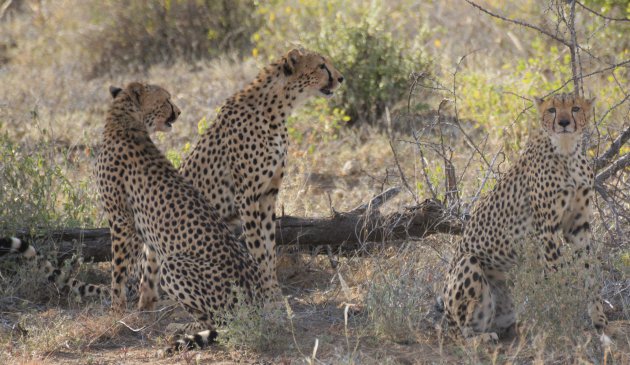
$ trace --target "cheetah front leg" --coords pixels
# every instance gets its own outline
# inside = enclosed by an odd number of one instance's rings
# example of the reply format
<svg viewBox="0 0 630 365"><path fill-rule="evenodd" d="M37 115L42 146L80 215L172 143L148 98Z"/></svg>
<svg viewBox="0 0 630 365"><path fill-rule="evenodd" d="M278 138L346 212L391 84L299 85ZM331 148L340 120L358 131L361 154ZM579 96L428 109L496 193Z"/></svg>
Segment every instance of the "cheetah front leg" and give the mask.
<svg viewBox="0 0 630 365"><path fill-rule="evenodd" d="M242 194L238 194L236 199L238 203L239 211L243 224L243 231L247 248L257 264L260 271L263 291L266 301L270 301L279 290L275 270L275 266L272 267L270 263L271 257L267 254L269 245L265 241L265 235L263 235L263 214L267 224L269 221L268 213L261 211L260 196L251 192L243 192Z"/></svg>
<svg viewBox="0 0 630 365"><path fill-rule="evenodd" d="M587 271L587 279L585 283L585 291L593 296L589 304L588 310L593 326L600 331L604 331L608 323L607 318L603 311L603 302L600 295L601 287L600 281L597 277L599 266L594 254L595 249L592 246L592 235L590 225L592 218L592 190L588 187L577 188L576 193L572 197L570 205L563 222L563 233L566 241L572 245L573 253L571 264L577 263L582 256L585 255L584 267Z"/></svg>
<svg viewBox="0 0 630 365"><path fill-rule="evenodd" d="M280 182L274 179L268 191L262 195L259 202L261 215L260 220L264 245L264 253L265 259L260 263L261 271L266 276L263 280L268 281L267 294L269 300L277 299L282 295L277 278L276 235L276 226L275 222L276 218L275 212L275 208Z"/></svg>

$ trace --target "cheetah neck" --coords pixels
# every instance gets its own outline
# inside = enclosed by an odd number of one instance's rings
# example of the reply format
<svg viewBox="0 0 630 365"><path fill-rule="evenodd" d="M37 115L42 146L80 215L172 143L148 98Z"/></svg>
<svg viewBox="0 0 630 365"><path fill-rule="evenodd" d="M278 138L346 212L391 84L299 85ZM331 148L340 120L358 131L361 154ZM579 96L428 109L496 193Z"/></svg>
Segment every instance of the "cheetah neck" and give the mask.
<svg viewBox="0 0 630 365"><path fill-rule="evenodd" d="M120 131L132 131L143 134L148 134L147 128L142 121L142 111L127 97L121 96L114 100L108 112L106 119L105 132L109 131L113 132Z"/></svg>
<svg viewBox="0 0 630 365"><path fill-rule="evenodd" d="M580 133L562 134L555 134L548 136L555 151L557 154L568 156L576 154L580 149L582 139Z"/></svg>
<svg viewBox="0 0 630 365"><path fill-rule="evenodd" d="M282 70L282 63L276 62L261 70L256 79L235 95L233 99L239 103L247 105L248 109L257 111L264 116L264 119L271 122L284 121L290 114L301 102L300 94L292 84Z"/></svg>

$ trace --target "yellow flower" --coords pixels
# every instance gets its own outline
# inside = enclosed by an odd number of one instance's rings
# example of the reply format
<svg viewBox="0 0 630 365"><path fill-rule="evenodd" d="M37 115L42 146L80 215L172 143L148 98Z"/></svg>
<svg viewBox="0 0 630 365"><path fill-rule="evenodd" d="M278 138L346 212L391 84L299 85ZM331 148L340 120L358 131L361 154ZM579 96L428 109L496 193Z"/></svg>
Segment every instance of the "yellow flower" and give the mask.
<svg viewBox="0 0 630 365"><path fill-rule="evenodd" d="M439 39L435 39L434 41L434 45L436 48L440 48L441 46L441 40Z"/></svg>

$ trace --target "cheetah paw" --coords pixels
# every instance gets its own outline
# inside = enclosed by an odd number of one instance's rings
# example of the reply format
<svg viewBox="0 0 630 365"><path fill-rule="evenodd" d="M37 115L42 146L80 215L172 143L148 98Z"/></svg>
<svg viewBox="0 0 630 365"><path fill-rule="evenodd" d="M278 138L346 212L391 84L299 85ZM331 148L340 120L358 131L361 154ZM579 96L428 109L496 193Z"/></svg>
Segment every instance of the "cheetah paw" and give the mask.
<svg viewBox="0 0 630 365"><path fill-rule="evenodd" d="M604 333L603 332L599 338L600 342L602 345L602 347L607 348L611 346L612 342L611 338Z"/></svg>
<svg viewBox="0 0 630 365"><path fill-rule="evenodd" d="M497 343L499 339L497 334L494 332L491 332L487 333L481 333L467 339L467 341L473 343L492 344Z"/></svg>

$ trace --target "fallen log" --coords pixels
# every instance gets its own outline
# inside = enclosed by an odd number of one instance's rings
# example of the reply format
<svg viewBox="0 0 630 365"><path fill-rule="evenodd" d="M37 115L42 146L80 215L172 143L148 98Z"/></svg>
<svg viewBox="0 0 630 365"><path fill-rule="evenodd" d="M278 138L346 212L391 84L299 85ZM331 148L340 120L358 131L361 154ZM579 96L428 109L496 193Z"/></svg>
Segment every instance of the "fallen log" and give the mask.
<svg viewBox="0 0 630 365"><path fill-rule="evenodd" d="M397 188L392 188L375 197L367 203L359 206L348 212L333 212L332 217L310 218L290 216L280 216L276 223L276 239L278 245L286 246L291 245L303 250L316 250L323 246L329 248L334 252L342 253L353 252L369 247L369 243L380 243L411 238L419 238L438 233L460 234L463 226L462 222L448 215L440 202L428 199L417 205L403 208L401 211L385 215L380 214L379 207L401 191ZM108 228L87 229L77 228L59 230L46 232L39 237L28 237L26 232L17 233L23 238L30 238L38 244L55 244L58 248L58 260L65 260L80 250L85 261L103 262L111 259L110 247L111 243Z"/></svg>

